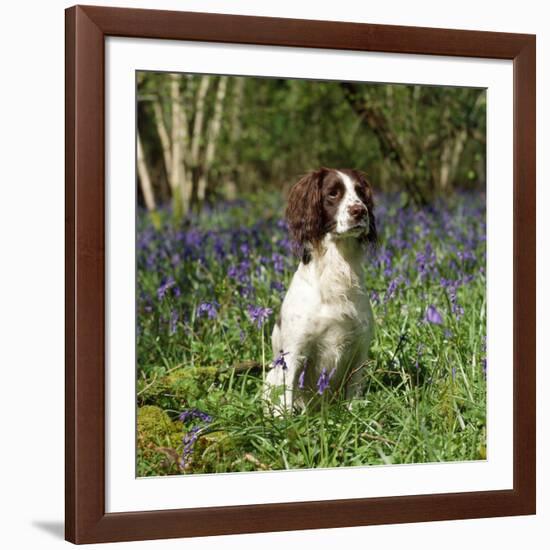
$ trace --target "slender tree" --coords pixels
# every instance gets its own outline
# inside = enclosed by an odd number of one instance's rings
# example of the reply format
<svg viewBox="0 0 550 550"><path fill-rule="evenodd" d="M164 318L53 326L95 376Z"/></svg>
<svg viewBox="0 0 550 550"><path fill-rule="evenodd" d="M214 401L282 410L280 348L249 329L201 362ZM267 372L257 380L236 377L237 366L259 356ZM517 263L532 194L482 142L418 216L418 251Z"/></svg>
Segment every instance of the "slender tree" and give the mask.
<svg viewBox="0 0 550 550"><path fill-rule="evenodd" d="M138 130L137 135L137 159L138 177L144 200L146 207L149 212L154 212L156 209L156 205L154 193L148 168L144 155L142 143L140 135Z"/></svg>

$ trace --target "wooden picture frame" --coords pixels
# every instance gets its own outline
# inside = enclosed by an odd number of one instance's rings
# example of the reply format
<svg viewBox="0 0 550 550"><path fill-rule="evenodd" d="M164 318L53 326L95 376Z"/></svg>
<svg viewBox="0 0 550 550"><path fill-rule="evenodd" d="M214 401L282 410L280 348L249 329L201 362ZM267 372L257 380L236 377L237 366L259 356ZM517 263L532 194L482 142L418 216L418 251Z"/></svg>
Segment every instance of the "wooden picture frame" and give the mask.
<svg viewBox="0 0 550 550"><path fill-rule="evenodd" d="M534 514L536 505L535 438L536 403L535 398L535 270L535 75L536 41L532 35L211 14L78 6L66 10L66 490L66 539L74 543L85 543L291 530ZM120 513L105 513L105 174L104 42L110 36L198 41L484 58L513 60L514 74L514 299L514 391L514 412L513 489L493 491L202 508Z"/></svg>

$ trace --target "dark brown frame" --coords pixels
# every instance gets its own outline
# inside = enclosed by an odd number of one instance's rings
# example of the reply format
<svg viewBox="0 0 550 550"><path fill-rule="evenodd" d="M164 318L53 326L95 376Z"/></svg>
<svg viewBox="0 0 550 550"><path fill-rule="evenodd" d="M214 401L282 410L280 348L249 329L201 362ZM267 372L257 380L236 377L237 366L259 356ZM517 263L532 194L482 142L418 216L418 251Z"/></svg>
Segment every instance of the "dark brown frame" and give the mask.
<svg viewBox="0 0 550 550"><path fill-rule="evenodd" d="M66 10L66 490L66 539L75 543L84 543L349 526L534 514L536 505L535 442L535 312L535 79L536 37L531 35L211 14L79 6ZM514 482L512 490L221 507L121 513L105 513L105 454L104 382L105 320L104 113L104 42L106 36L119 36L284 46L505 59L513 60L514 72L514 420Z"/></svg>

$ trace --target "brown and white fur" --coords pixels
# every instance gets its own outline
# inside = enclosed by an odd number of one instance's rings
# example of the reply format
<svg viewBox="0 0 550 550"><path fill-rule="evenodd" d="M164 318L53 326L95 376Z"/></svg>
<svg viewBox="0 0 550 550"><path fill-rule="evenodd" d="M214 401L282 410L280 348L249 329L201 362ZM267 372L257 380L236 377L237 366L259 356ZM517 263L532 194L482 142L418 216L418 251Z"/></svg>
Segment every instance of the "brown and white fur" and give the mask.
<svg viewBox="0 0 550 550"><path fill-rule="evenodd" d="M281 314L272 334L272 344L274 357L284 354L286 369L281 365L272 367L266 378L265 394L268 400L275 401L275 413L283 408L303 407L317 391L317 382L323 371L330 376L329 392L344 386L347 399L358 396L362 390L365 364L374 332L374 320L368 293L365 287L363 266L367 244L377 241L372 191L364 173L354 170L337 170L324 168L305 175L292 188L289 195L286 216L291 236L301 251L302 259L293 277L283 302ZM282 393L272 392L273 386L286 386Z"/></svg>

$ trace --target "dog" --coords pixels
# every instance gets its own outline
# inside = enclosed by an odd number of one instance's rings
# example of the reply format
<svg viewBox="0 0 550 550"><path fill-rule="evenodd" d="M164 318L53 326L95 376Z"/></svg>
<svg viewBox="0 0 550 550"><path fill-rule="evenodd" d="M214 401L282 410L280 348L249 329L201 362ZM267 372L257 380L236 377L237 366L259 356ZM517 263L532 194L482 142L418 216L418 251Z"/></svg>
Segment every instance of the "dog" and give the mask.
<svg viewBox="0 0 550 550"><path fill-rule="evenodd" d="M316 395L343 389L347 400L361 395L364 383L364 368L374 333L374 319L369 297L364 281L364 260L368 246L377 242L377 233L372 189L365 174L357 170L321 168L302 177L290 190L286 215L290 235L302 257L282 304L281 312L272 332L273 365L267 374L264 389L268 403L275 406L275 414L305 407ZM274 387L282 387L279 392L273 392Z"/></svg>

